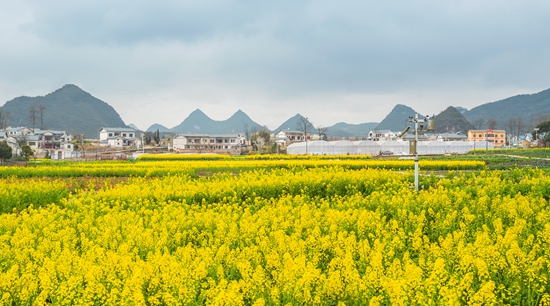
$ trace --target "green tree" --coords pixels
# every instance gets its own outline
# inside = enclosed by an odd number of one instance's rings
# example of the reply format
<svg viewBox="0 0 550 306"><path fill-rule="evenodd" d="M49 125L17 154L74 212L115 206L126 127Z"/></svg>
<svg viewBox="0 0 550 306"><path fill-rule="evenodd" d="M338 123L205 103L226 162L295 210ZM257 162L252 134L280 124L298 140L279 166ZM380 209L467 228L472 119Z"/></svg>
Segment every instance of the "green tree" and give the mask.
<svg viewBox="0 0 550 306"><path fill-rule="evenodd" d="M4 160L9 159L12 157L12 149L5 140L1 142L0 143L0 159L3 165L4 161Z"/></svg>
<svg viewBox="0 0 550 306"><path fill-rule="evenodd" d="M34 153L30 146L26 145L23 145L21 148L22 153L26 160L30 159L28 158L34 155Z"/></svg>
<svg viewBox="0 0 550 306"><path fill-rule="evenodd" d="M536 131L534 130L531 132L533 136L537 135L540 136L545 134L546 133L550 133L550 120L539 123L539 124L535 127L539 129Z"/></svg>
<svg viewBox="0 0 550 306"><path fill-rule="evenodd" d="M157 145L160 144L160 134L158 129L157 129L154 134L153 139Z"/></svg>
<svg viewBox="0 0 550 306"><path fill-rule="evenodd" d="M146 145L150 145L154 135L153 132L148 131L146 132L145 132L144 136L144 140Z"/></svg>
<svg viewBox="0 0 550 306"><path fill-rule="evenodd" d="M260 130L251 135L251 140L253 144L257 147L258 151L262 150L263 149L270 144L271 140L271 134L265 129L260 129Z"/></svg>

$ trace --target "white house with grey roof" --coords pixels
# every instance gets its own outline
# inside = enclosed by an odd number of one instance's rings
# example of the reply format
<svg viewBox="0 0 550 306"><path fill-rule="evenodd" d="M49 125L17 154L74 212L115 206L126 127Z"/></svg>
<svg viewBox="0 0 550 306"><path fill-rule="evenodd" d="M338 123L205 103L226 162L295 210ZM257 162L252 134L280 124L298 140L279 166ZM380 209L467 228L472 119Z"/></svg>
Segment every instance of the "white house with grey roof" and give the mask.
<svg viewBox="0 0 550 306"><path fill-rule="evenodd" d="M0 131L0 141L7 140L13 150L14 155L19 154L20 150L19 146L25 144L31 147L32 150L39 154L40 154L46 150L52 154L59 151L64 154L68 152L72 152L74 150L73 145L71 142L71 135L68 135L65 131L55 130L32 129L27 127L7 127L4 131Z"/></svg>
<svg viewBox="0 0 550 306"><path fill-rule="evenodd" d="M187 133L185 134L177 134L172 141L172 146L175 151L182 151L193 150L197 151L216 150L216 151L223 150L232 150L246 145L246 138L244 133Z"/></svg>
<svg viewBox="0 0 550 306"><path fill-rule="evenodd" d="M390 130L375 130L369 132L368 135L369 140L380 141L384 141L395 140L397 135L393 132Z"/></svg>
<svg viewBox="0 0 550 306"><path fill-rule="evenodd" d="M136 132L134 129L127 127L103 127L99 132L99 142L100 146L119 148L129 147L136 144Z"/></svg>
<svg viewBox="0 0 550 306"><path fill-rule="evenodd" d="M283 129L276 133L274 139L277 144L282 145L288 145L292 143L299 142L304 142L306 137L308 141L313 139L312 138L311 133L309 132L305 135L304 136L304 132L294 130L286 129L287 130Z"/></svg>

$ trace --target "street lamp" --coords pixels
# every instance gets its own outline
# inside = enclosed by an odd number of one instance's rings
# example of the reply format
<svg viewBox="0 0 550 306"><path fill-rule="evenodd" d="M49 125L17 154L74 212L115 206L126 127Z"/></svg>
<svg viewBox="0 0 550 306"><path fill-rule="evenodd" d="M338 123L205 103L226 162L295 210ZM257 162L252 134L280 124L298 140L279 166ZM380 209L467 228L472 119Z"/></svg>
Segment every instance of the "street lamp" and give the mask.
<svg viewBox="0 0 550 306"><path fill-rule="evenodd" d="M473 153L475 156L476 142L476 134L474 131L473 136L474 148Z"/></svg>
<svg viewBox="0 0 550 306"><path fill-rule="evenodd" d="M142 142L142 153L144 153L144 144L145 146L144 139L145 133L143 133L141 134Z"/></svg>

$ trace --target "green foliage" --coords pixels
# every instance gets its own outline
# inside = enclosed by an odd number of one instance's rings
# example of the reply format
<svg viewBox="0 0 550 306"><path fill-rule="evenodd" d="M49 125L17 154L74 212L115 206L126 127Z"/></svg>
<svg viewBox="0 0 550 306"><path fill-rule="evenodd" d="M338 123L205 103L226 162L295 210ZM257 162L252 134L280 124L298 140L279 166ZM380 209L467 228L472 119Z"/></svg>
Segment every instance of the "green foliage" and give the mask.
<svg viewBox="0 0 550 306"><path fill-rule="evenodd" d="M547 142L549 139L550 141L550 120L539 123L536 127L537 129L538 127L538 131L533 130L531 133L533 136L535 140L537 136L538 137L539 137L545 133L546 133L546 137L544 138L545 140L548 138Z"/></svg>
<svg viewBox="0 0 550 306"><path fill-rule="evenodd" d="M34 153L30 146L27 145L23 145L21 148L23 155L25 159L26 160L30 159L28 158L34 155Z"/></svg>
<svg viewBox="0 0 550 306"><path fill-rule="evenodd" d="M157 129L154 134L153 139L157 145L160 144L160 134L158 129Z"/></svg>
<svg viewBox="0 0 550 306"><path fill-rule="evenodd" d="M271 137L270 132L264 129L262 129L252 135L251 138L252 143L257 147L257 150L262 150L271 143Z"/></svg>
<svg viewBox="0 0 550 306"><path fill-rule="evenodd" d="M8 145L6 141L5 140L1 142L0 143L0 159L2 162L3 164L4 160L9 159L12 157L12 148Z"/></svg>
<svg viewBox="0 0 550 306"><path fill-rule="evenodd" d="M150 145L153 139L154 134L152 134L154 133L149 131L144 133L144 140L146 145Z"/></svg>

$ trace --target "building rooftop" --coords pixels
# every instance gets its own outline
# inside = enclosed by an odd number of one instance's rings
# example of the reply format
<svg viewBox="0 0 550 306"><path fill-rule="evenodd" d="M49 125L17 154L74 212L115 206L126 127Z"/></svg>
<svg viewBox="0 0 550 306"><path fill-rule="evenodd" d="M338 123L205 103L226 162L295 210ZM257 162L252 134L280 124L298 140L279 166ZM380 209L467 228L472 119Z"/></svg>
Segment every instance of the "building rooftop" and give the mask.
<svg viewBox="0 0 550 306"><path fill-rule="evenodd" d="M133 128L125 127L104 127L99 131L114 132L136 132Z"/></svg>

